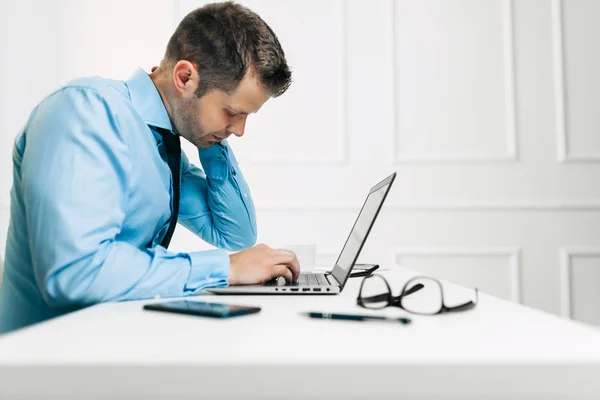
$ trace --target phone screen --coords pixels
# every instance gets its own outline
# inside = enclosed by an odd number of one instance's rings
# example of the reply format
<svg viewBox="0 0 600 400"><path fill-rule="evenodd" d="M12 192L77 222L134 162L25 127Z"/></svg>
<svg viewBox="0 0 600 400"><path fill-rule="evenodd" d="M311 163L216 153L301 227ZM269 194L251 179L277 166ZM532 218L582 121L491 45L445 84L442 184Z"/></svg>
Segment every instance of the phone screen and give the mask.
<svg viewBox="0 0 600 400"><path fill-rule="evenodd" d="M226 318L230 317L250 314L259 312L262 308L251 306L236 305L221 303L212 303L196 301L179 300L169 302L145 304L143 309L148 310L170 312L201 316L220 318Z"/></svg>

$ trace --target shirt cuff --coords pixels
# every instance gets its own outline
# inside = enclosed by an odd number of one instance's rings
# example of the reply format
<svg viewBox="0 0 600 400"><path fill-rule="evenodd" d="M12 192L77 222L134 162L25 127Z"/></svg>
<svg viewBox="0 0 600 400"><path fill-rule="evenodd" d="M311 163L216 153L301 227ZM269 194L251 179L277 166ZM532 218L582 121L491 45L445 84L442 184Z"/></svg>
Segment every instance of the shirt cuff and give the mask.
<svg viewBox="0 0 600 400"><path fill-rule="evenodd" d="M199 158L206 176L210 179L215 180L226 180L228 177L229 164L227 155L228 151L225 143L218 143L206 148L199 148Z"/></svg>
<svg viewBox="0 0 600 400"><path fill-rule="evenodd" d="M230 259L228 254L222 250L212 250L206 251L188 253L191 263L191 267L189 276L185 286L185 291L192 291L197 292L206 288L223 287L228 286L228 282L230 267Z"/></svg>

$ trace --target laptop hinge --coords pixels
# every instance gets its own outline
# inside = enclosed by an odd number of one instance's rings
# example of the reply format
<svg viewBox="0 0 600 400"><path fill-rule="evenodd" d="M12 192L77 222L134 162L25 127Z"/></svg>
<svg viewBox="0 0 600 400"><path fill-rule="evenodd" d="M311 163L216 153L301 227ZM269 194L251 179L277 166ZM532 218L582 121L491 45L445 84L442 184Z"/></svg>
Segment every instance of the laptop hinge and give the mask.
<svg viewBox="0 0 600 400"><path fill-rule="evenodd" d="M325 277L331 285L336 286L341 286L341 284L331 273L327 273L325 276Z"/></svg>

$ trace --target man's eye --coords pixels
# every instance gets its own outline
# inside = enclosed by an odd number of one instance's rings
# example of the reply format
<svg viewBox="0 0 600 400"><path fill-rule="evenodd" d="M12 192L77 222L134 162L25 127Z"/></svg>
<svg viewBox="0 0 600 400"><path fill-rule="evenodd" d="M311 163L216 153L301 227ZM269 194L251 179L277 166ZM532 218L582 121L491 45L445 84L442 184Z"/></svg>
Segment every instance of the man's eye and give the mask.
<svg viewBox="0 0 600 400"><path fill-rule="evenodd" d="M235 116L235 113L231 112L230 110L226 110L226 113L230 116L232 117Z"/></svg>

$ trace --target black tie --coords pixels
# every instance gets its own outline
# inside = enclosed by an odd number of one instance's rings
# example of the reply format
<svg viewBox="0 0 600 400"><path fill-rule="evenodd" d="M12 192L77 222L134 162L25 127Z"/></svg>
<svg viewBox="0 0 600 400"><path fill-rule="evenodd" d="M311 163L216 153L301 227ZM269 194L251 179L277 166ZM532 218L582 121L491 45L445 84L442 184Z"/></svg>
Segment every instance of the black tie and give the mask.
<svg viewBox="0 0 600 400"><path fill-rule="evenodd" d="M176 226L178 216L180 197L180 174L181 152L181 145L179 136L166 129L156 128L161 135L166 149L169 168L170 168L172 176L173 188L172 211L170 223L166 234L162 241L161 246L167 249L170 242Z"/></svg>

